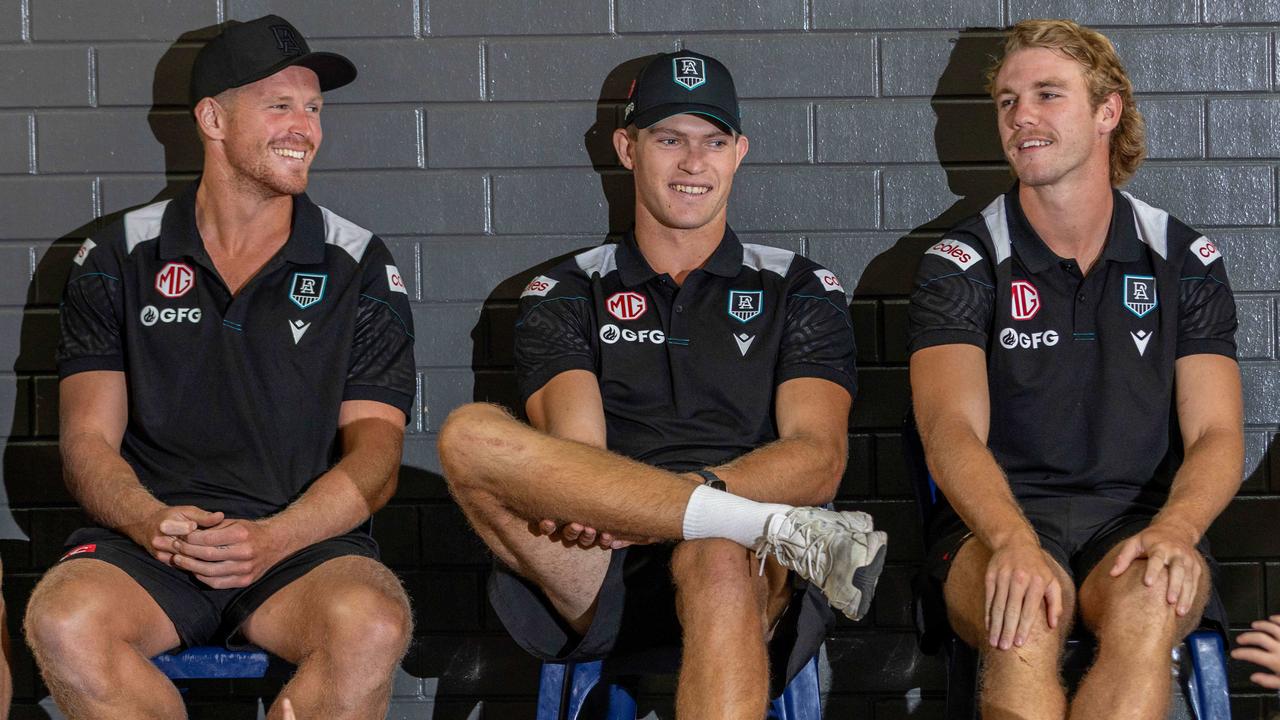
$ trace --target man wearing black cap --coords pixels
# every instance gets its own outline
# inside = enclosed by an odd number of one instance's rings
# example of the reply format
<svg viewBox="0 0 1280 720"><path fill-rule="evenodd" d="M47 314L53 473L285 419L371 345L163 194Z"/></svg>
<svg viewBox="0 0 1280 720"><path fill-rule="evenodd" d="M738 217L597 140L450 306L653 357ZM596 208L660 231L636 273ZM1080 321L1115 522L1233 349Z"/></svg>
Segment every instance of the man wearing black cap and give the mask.
<svg viewBox="0 0 1280 720"><path fill-rule="evenodd" d="M368 231L311 202L304 193L310 164L321 142L321 93L353 81L356 67L339 55L310 52L303 36L282 18L271 16L228 27L200 51L193 68L192 102L205 157L203 176L174 199L136 209L80 247L65 291L60 345L61 447L68 487L97 525L71 535L65 555L34 590L25 630L53 696L70 718L183 717L182 697L148 660L155 654L200 644L255 644L299 665L283 694L308 718L382 718L387 708L394 670L411 636L408 600L393 574L379 563L367 520L394 492L404 424L415 393L411 315L403 282L384 243Z"/></svg>
<svg viewBox="0 0 1280 720"><path fill-rule="evenodd" d="M621 243L584 252L529 283L522 295L515 345L520 392L533 429L492 405L470 405L453 412L440 433L441 461L451 490L476 530L500 560L491 578L490 599L509 631L524 648L543 659L582 660L683 644L676 713L685 718L762 718L771 681L775 694L815 653L831 616L826 599L853 619L865 615L884 559L885 538L866 514L791 506L824 504L834 496L845 466L848 415L854 388L854 341L842 288L833 274L791 251L740 242L725 220L732 179L748 148L729 71L714 58L687 51L658 56L646 66L633 88L624 126L612 136L619 159L634 175L636 224Z"/></svg>

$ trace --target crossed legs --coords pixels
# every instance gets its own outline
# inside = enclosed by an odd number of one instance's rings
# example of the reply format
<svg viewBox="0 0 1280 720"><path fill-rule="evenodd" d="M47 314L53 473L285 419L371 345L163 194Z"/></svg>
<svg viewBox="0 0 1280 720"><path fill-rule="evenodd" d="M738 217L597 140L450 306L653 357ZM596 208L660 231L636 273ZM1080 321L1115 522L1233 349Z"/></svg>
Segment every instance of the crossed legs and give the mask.
<svg viewBox="0 0 1280 720"><path fill-rule="evenodd" d="M78 559L57 565L43 578L32 595L25 623L27 639L56 702L70 718L166 719L186 717L183 702L175 687L150 663L150 657L178 646L180 641L173 623L147 592L121 569L95 559ZM300 717L351 718L382 718L390 696L391 675L411 636L411 618L406 596L391 571L366 557L341 557L327 561L273 595L242 626L247 639L299 666L280 696L290 698ZM282 710L276 702L268 717L280 719Z"/></svg>
<svg viewBox="0 0 1280 720"><path fill-rule="evenodd" d="M987 641L984 581L990 551L974 537L963 545L954 560L944 589L951 625L963 641L978 649L982 658L981 715L988 720L1033 718L1090 720L1101 717L1128 720L1164 718L1171 689L1171 649L1197 627L1209 594L1207 579L1201 582L1190 613L1179 618L1165 599L1166 569L1151 588L1142 583L1147 560L1138 560L1117 578L1108 575L1121 546L1117 545L1094 567L1077 593L1064 591L1063 618L1070 618L1076 610L1098 641L1095 660L1068 706L1059 671L1062 649L1071 627L1068 621L1051 630L1041 612L1024 646L1002 650L992 648ZM1064 590L1075 586L1062 568L1055 567ZM1207 566L1200 577L1208 579Z"/></svg>
<svg viewBox="0 0 1280 720"><path fill-rule="evenodd" d="M685 478L599 449L538 432L494 406L472 405L455 411L440 432L441 463L452 494L478 534L502 563L540 587L555 609L578 634L584 634L593 619L612 550L584 548L539 533L536 518L564 518L626 537L680 539L684 509L696 484ZM673 553L671 569L676 589L676 605L684 636L684 653L677 697L677 715L689 718L754 718L764 716L768 683L766 643L768 629L785 608L787 597L786 570L770 560L765 576L757 577L753 554L729 540L708 539L681 542Z"/></svg>

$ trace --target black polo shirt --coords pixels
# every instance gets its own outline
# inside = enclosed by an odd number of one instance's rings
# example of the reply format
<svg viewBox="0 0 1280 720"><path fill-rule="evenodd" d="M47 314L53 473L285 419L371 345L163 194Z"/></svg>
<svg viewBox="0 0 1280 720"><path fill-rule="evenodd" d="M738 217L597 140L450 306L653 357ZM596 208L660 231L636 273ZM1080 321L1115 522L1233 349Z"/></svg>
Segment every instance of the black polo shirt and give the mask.
<svg viewBox="0 0 1280 720"><path fill-rule="evenodd" d="M774 409L775 387L792 378L814 377L828 380L855 394L854 339L843 290L835 275L804 257L780 248L741 243L727 227L722 241L703 267L688 274L682 286L652 270L629 233L619 245L607 244L580 254L530 282L523 293L515 337L515 356L522 402L558 374L571 369L587 370L599 377L610 449L643 462L679 471L719 464L778 438Z"/></svg>
<svg viewBox="0 0 1280 720"><path fill-rule="evenodd" d="M1114 211L1104 251L1086 277L1074 262L1056 256L1031 227L1021 209L1016 186L977 215L961 223L923 255L909 309L910 351L948 343L970 343L986 350L991 408L989 446L1018 498L1049 497L1086 492L1162 505L1180 458L1174 402L1174 360L1199 352L1235 357L1235 305L1220 252L1211 241L1167 213L1118 190L1113 193Z"/></svg>
<svg viewBox="0 0 1280 720"><path fill-rule="evenodd" d="M194 222L196 182L177 198L136 209L82 245L74 260L61 311L61 341L57 355L60 377L91 370L123 371L127 376L129 417L120 452L155 497L171 505L190 504L236 517L261 517L281 510L339 459L338 414L343 400L374 400L397 407L408 415L415 392L412 319L404 283L386 246L377 236L298 195L294 200L291 234L283 248L233 298L213 267Z"/></svg>

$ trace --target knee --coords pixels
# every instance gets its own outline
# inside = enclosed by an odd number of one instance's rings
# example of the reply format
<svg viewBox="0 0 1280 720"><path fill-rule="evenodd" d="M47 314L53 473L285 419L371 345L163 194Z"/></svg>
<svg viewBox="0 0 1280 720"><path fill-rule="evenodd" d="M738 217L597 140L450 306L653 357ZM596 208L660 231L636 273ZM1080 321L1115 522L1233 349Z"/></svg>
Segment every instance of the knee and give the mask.
<svg viewBox="0 0 1280 720"><path fill-rule="evenodd" d="M369 664L394 665L404 656L412 636L412 616L407 597L398 587L390 590L374 587L349 589L333 597L323 606L321 616L322 638L329 656L344 662L357 672L364 672Z"/></svg>
<svg viewBox="0 0 1280 720"><path fill-rule="evenodd" d="M703 539L680 542L672 553L671 568L672 577L676 587L678 604L684 606L704 599L721 606L732 598L755 593L753 566L750 554L739 545L731 541L722 539Z"/></svg>
<svg viewBox="0 0 1280 720"><path fill-rule="evenodd" d="M451 485L468 477L466 470L472 465L474 455L483 448L503 442L502 426L514 422L512 416L505 410L495 405L486 403L470 403L457 408L450 413L441 427L437 443L439 456L447 479Z"/></svg>
<svg viewBox="0 0 1280 720"><path fill-rule="evenodd" d="M23 624L25 637L43 671L47 674L62 678L78 686L95 681L104 682L111 667L111 616L96 598L96 593L84 592L72 585L52 582L47 578L38 585L29 601Z"/></svg>
<svg viewBox="0 0 1280 720"><path fill-rule="evenodd" d="M1138 560L1117 578L1106 577L1088 585L1081 593L1082 613L1102 641L1123 639L1123 643L1159 639L1171 644L1181 623L1176 613L1176 606L1168 602L1169 574L1167 569L1161 569L1154 582L1148 586L1144 581L1148 561ZM1190 614L1198 617L1207 593L1208 573L1202 571L1199 592Z"/></svg>

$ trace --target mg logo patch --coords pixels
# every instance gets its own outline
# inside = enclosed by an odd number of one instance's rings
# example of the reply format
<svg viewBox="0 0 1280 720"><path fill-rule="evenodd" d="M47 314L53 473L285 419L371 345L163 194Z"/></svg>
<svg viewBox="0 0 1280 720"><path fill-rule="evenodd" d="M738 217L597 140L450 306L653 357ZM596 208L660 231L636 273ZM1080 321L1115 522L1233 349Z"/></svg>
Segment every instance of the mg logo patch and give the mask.
<svg viewBox="0 0 1280 720"><path fill-rule="evenodd" d="M728 299L728 312L730 316L744 323L753 319L761 314L763 307L763 291L753 291L731 290Z"/></svg>
<svg viewBox="0 0 1280 720"><path fill-rule="evenodd" d="M1012 311L1012 317L1017 320L1027 320L1033 318L1038 312L1041 306L1038 292L1032 284L1026 281L1013 281L1011 285L1012 301L1011 305Z"/></svg>
<svg viewBox="0 0 1280 720"><path fill-rule="evenodd" d="M1157 307L1158 302L1154 276L1124 275L1124 306L1138 317L1143 317Z"/></svg>
<svg viewBox="0 0 1280 720"><path fill-rule="evenodd" d="M647 311L647 302L644 296L635 292L619 292L609 297L606 302L606 309L614 317L622 321L631 321L640 318Z"/></svg>
<svg viewBox="0 0 1280 720"><path fill-rule="evenodd" d="M195 274L192 268L185 263L177 262L170 262L163 267L156 276L155 287L160 294L168 298L176 298L185 295L194 285L194 278Z"/></svg>
<svg viewBox="0 0 1280 720"><path fill-rule="evenodd" d="M701 58L687 57L678 57L673 59L673 78L675 82L688 90L693 90L705 83L706 79L704 62Z"/></svg>
<svg viewBox="0 0 1280 720"><path fill-rule="evenodd" d="M327 274L295 273L292 278L289 298L299 309L305 309L319 302L323 297L327 279Z"/></svg>

